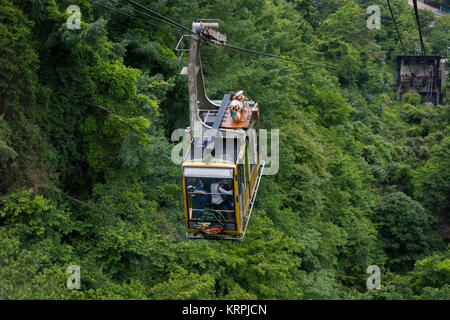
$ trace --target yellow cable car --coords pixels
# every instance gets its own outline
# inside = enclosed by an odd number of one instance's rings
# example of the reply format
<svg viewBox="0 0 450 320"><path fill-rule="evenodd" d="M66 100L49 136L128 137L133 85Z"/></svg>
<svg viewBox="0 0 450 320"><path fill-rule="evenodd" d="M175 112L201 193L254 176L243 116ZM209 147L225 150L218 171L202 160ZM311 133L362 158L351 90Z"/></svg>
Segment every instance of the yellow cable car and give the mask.
<svg viewBox="0 0 450 320"><path fill-rule="evenodd" d="M205 92L199 52L200 37L207 36L215 41L224 42L227 37L217 32L218 24L209 22L193 22L193 30L198 36L191 36L190 46L189 53L189 66L182 69L182 74L188 74L190 113L190 126L187 130L190 136L190 146L182 163L183 177L182 184L184 199L186 234L189 239L243 240L245 235L265 163L259 157L259 107L255 101L245 101L242 90L235 95L225 94L221 101L210 101Z"/></svg>

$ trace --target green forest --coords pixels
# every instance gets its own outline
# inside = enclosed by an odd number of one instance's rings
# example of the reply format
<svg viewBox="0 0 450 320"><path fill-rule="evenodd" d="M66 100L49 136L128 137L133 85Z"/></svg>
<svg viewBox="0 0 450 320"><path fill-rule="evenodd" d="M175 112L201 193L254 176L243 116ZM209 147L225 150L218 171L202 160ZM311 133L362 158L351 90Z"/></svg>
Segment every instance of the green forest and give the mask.
<svg viewBox="0 0 450 320"><path fill-rule="evenodd" d="M279 129L279 169L277 175L263 176L244 242L186 240L180 166L171 161L173 130L189 126L188 77L179 74L184 62L174 49L183 33L171 26L138 14L110 0L0 0L0 299L278 299L283 300L334 299L382 300L403 299L450 299L450 82L441 89L447 105L424 105L417 93L406 93L399 102L396 97L396 55L403 52L386 0L141 0L137 2L189 28L196 19L220 19L220 32L227 35L228 44L336 68L295 63L251 54L209 44L201 47L206 90L211 99L221 99L226 92L240 90L259 103L262 129ZM446 56L450 39L450 13L437 17L429 10L418 10L426 52ZM407 53L415 53L419 37L414 11L406 0L389 0ZM381 289L367 290L367 267L373 265L381 267ZM377 4L381 10L381 28L368 29L366 8ZM68 267L78 265L81 273L81 289L67 289ZM81 22L80 29L68 29L69 5L80 6Z"/></svg>

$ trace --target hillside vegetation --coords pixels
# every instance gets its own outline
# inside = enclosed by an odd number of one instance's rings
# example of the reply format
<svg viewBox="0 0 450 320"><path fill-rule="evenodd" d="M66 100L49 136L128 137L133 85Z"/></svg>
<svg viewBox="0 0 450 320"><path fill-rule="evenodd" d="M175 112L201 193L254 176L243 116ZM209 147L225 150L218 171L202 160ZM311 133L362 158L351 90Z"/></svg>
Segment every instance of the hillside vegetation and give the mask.
<svg viewBox="0 0 450 320"><path fill-rule="evenodd" d="M312 0L138 0L144 5L188 27L197 18L217 18L230 44L311 62L340 67L335 69L293 63L244 53L212 45L201 47L208 96L219 100L226 92L240 90L260 104L262 128L280 130L280 164L278 174L264 177L244 242L192 241L185 240L180 167L171 162L171 131L189 126L187 78L179 74L181 66L174 50L180 36L176 29L140 15L156 27L83 0L0 0L0 299L450 299L450 135L450 110L448 105L423 106L414 94L405 95L402 102L395 99L396 60L394 54L403 52L385 1L322 0L317 9ZM446 45L450 40L450 15L436 18L428 10L420 12L427 52L446 54ZM419 37L412 10L405 0L391 0L405 47L413 53ZM367 266L378 265L381 269L381 290L367 291ZM368 30L366 7L378 4L382 12L381 29ZM83 17L80 30L67 29L68 5L79 5ZM69 265L81 266L81 290L69 290L66 286ZM107 0L95 0L124 13L136 14ZM450 84L442 89L446 98L450 102Z"/></svg>

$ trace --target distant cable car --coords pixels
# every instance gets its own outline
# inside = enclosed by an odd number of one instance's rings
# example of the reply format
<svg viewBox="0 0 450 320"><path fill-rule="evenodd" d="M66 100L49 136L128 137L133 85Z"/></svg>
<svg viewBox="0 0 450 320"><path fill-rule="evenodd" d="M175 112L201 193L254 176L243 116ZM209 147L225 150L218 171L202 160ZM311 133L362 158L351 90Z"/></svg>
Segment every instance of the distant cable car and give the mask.
<svg viewBox="0 0 450 320"><path fill-rule="evenodd" d="M416 54L397 54L397 69L400 76L397 80L397 98L399 101L404 93L413 92L420 94L422 98L422 103L435 105L444 103L442 93L441 94L442 88L445 83L447 75L444 66L444 62L441 55L437 54L430 54L426 55Z"/></svg>
<svg viewBox="0 0 450 320"><path fill-rule="evenodd" d="M226 42L226 36L217 32L218 23L210 22L194 22L192 30L197 36L191 34L190 49L179 49L180 41L176 50L189 51L188 66L183 68L182 74L188 75L190 118L190 125L187 129L190 139L190 146L182 163L183 179L182 184L184 200L186 235L189 239L243 240L246 232L257 193L264 166L259 154L259 107L255 101L246 101L241 90L236 94L225 94L221 101L211 101L206 95L199 52L200 38L207 38L214 42L222 43Z"/></svg>

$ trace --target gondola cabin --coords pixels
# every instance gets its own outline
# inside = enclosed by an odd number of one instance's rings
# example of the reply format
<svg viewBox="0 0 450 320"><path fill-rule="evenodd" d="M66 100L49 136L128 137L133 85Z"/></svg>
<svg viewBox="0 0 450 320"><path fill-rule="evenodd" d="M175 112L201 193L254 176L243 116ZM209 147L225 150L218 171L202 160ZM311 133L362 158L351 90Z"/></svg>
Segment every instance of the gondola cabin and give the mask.
<svg viewBox="0 0 450 320"><path fill-rule="evenodd" d="M194 22L192 28L194 35L190 35L190 49L180 48L183 36L176 47L177 51L189 52L188 65L182 69L181 74L188 75L190 126L187 131L190 144L182 164L182 181L186 234L188 239L204 239L243 240L245 235L264 166L259 154L259 103L246 99L242 91L232 94L225 94L221 100L212 101L206 96L199 47L201 43L200 38L208 38L211 42L225 43L226 36L218 32L218 23L209 22Z"/></svg>
<svg viewBox="0 0 450 320"><path fill-rule="evenodd" d="M186 228L188 238L207 238L240 240L244 238L246 229L262 172L261 160L258 153L259 147L259 112L257 103L247 102L242 112L243 119L239 121L233 120L233 109L226 100L222 105L225 109L222 116L220 110L216 111L207 110L200 112L201 126L209 129L216 135L193 140L182 165L183 175L183 186ZM214 129L214 122L220 121L218 130ZM214 142L214 147L210 146Z"/></svg>

